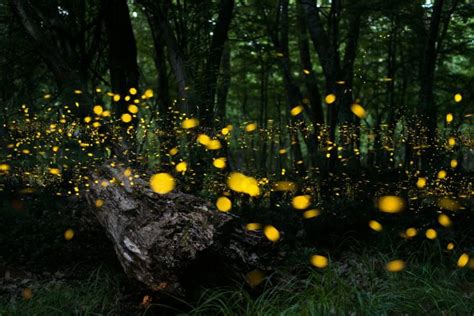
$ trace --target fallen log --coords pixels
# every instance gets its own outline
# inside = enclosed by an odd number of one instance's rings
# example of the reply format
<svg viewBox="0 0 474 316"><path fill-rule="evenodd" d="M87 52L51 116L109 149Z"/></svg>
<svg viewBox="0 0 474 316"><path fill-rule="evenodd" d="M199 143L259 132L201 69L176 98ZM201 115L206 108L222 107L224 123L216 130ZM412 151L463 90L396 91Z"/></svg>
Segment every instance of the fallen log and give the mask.
<svg viewBox="0 0 474 316"><path fill-rule="evenodd" d="M244 265L246 269L258 267L265 252L270 254L271 244L260 235L246 231L230 214L218 212L213 205L198 197L177 191L162 195L155 193L150 189L148 181L136 176L124 175L126 168L109 163L103 165L92 174L89 189L85 195L86 200L113 243L116 254L126 274L136 279L154 290L163 290L180 295L183 289L180 278L191 264L202 254L210 254L225 257L238 265Z"/></svg>

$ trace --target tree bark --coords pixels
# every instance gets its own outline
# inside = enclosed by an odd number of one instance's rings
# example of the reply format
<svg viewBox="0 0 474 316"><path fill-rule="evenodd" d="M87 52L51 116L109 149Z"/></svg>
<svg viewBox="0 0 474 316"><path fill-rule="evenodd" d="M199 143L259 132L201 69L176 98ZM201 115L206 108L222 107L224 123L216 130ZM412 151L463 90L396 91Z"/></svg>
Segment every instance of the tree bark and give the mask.
<svg viewBox="0 0 474 316"><path fill-rule="evenodd" d="M163 195L152 192L147 181L140 178L132 178L124 176L125 167L109 162L100 167L91 174L91 181L89 191L83 194L100 223L105 229L114 246L117 257L126 273L154 290L162 290L175 294L183 294L183 277L190 266L198 260L205 260L205 256L224 258L228 261L246 268L259 267L262 259L270 253L270 243L259 234L246 232L229 214L218 212L212 205L197 197L177 191ZM97 204L97 201L103 201L103 205Z"/></svg>

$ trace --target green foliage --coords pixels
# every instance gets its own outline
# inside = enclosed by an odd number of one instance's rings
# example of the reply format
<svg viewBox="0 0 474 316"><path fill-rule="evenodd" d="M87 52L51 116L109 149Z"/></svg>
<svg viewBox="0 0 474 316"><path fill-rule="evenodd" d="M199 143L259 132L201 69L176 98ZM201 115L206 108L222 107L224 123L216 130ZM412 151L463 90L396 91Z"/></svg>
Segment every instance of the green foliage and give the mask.
<svg viewBox="0 0 474 316"><path fill-rule="evenodd" d="M474 308L471 297L474 293L472 273L459 270L455 271L436 262L426 263L413 263L404 271L397 273L386 272L380 267L391 258L381 253L348 253L344 258L331 263L330 267L321 271L313 271L303 279L288 276L276 284L269 281L261 293L255 294L243 288L211 289L204 293L198 305L190 314L195 315L316 315L336 314L378 315L395 314L469 314Z"/></svg>
<svg viewBox="0 0 474 316"><path fill-rule="evenodd" d="M58 281L47 284L43 284L37 288L32 289L33 297L27 301L20 297L8 298L0 297L0 315L17 315L21 316L34 315L99 315L112 314L118 312L118 295L119 285L117 277L111 272L104 268L99 268L86 279L73 281Z"/></svg>

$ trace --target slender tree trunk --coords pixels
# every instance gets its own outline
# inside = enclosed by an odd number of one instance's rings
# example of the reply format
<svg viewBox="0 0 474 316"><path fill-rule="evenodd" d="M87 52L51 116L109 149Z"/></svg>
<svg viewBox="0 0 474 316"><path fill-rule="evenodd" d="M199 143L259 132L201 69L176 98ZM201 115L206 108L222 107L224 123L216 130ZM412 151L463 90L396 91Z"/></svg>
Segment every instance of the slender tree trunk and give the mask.
<svg viewBox="0 0 474 316"><path fill-rule="evenodd" d="M202 82L203 88L202 92L203 96L198 98L203 101L198 103L202 124L206 127L211 127L215 117L214 110L218 77L220 67L223 56L225 44L232 19L235 0L221 0L217 21L214 29L208 56L206 63L204 75Z"/></svg>
<svg viewBox="0 0 474 316"><path fill-rule="evenodd" d="M137 52L135 39L131 23L127 2L127 0L106 0L107 11L105 21L109 50L109 64L112 92L120 96L116 113L118 117L127 112L127 107L130 102L125 101L125 96L129 95L129 89L132 88L138 89L139 74L137 60ZM132 100L137 97L132 96Z"/></svg>
<svg viewBox="0 0 474 316"><path fill-rule="evenodd" d="M419 98L420 110L419 112L422 126L419 131L424 143L431 146L422 152L422 165L426 168L432 161L435 150L434 146L436 139L436 132L437 120L436 107L433 90L434 86L435 72L438 54L437 50L437 46L442 13L445 0L436 0L434 4L422 57L419 77L420 83ZM421 132L424 128L427 132Z"/></svg>

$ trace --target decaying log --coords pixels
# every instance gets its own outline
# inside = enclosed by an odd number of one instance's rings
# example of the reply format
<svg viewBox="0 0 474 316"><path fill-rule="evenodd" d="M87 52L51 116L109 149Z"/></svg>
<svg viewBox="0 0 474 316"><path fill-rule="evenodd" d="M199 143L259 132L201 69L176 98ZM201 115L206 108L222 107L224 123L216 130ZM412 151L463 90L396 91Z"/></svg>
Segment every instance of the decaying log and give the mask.
<svg viewBox="0 0 474 316"><path fill-rule="evenodd" d="M251 234L232 226L233 219L231 215L219 212L208 202L200 198L177 191L163 195L155 193L150 189L148 181L138 177L124 177L124 168L105 164L91 175L90 187L85 197L90 207L114 244L116 254L126 274L140 281L152 289L180 293L181 289L180 277L189 265L202 253L210 251L242 263L250 267L257 266L260 258L256 251L269 246L269 242L262 239L260 235Z"/></svg>

